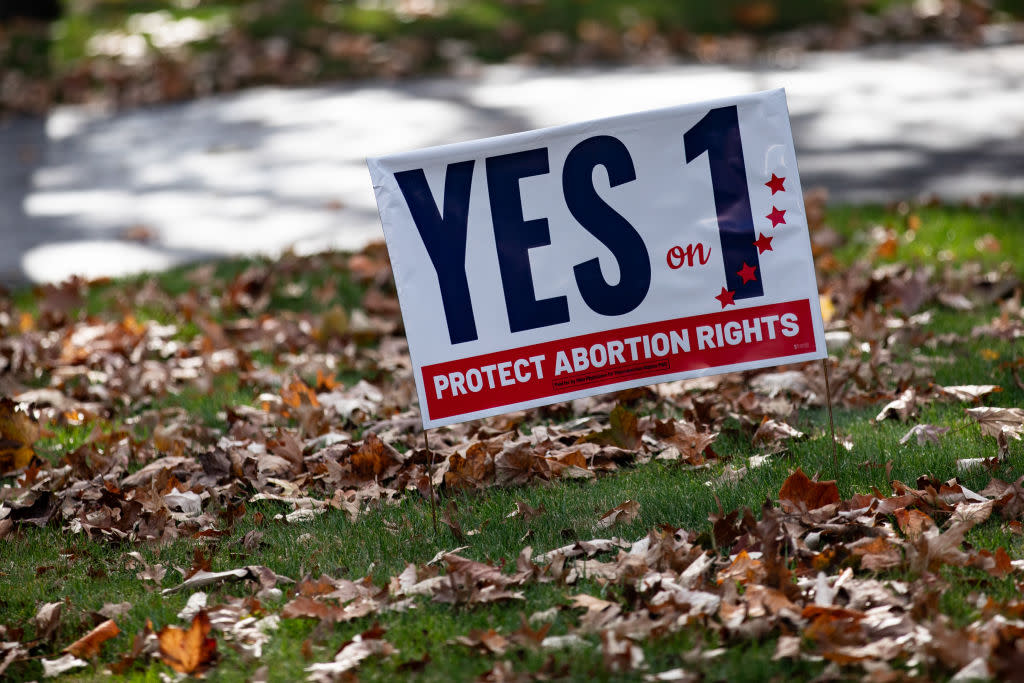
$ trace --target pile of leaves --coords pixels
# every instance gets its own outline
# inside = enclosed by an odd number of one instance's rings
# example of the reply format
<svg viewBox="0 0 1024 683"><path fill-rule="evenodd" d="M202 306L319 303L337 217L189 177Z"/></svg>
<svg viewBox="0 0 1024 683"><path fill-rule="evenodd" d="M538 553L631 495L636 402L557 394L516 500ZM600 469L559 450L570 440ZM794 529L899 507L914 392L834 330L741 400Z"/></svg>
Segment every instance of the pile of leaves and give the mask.
<svg viewBox="0 0 1024 683"><path fill-rule="evenodd" d="M496 487L590 481L658 459L718 487L732 484L787 455L793 442L827 434L804 415L826 404L826 376L818 363L663 384L432 430L425 442L390 267L382 244L353 255L332 253L236 266L201 266L165 281L147 277L118 283L73 280L0 301L0 542L47 527L123 549L143 580L162 582L167 568L148 564L136 550L186 539L202 545L230 535L249 507L264 500L283 505L280 524L299 524L329 514L355 520L409 498L436 507L455 540L467 543L478 530L462 528L453 499ZM524 540L513 572L448 551L381 584L370 577L286 577L261 564L214 572L200 552L172 591L191 593L179 625L145 626L112 670L122 671L155 658L186 674L216 665L218 645L227 641L256 659L282 619L311 619L327 625L380 617L430 601L463 606L521 600L525 588L548 583L565 587L573 626L565 636L547 636L551 615L534 615L515 633L469 632L458 643L499 656L511 651L590 647L596 633L607 672L640 671L644 641L695 628L710 644L690 654L696 664L730 644L777 636L777 658L827 662L886 681L907 675L1003 676L1018 665L1024 603L977 600L983 619L958 627L937 606L944 566L966 567L996 579L1016 580L1023 563L1005 549L977 550L964 541L968 530L995 515L1013 535L1024 533L1024 478L992 481L980 491L928 477L842 498L835 482L813 480L797 468L760 512L721 509L705 531L658 527L636 542L607 537L534 553ZM907 422L906 443L939 443L950 427L918 422L918 414L942 403L962 404L984 440L962 469L1004 467L1020 455L1024 408L985 404L1003 388L991 384L943 386L933 380L941 355L919 353L986 339L1014 342L1024 337L1021 283L1012 267L914 267L902 264L840 268L829 257L842 239L824 224L820 196L807 197L832 350L828 383L836 409L878 409L876 420ZM111 603L79 640L55 652L63 602L42 604L30 629L0 620L0 673L21 660L41 657L48 673L85 665L118 630L117 621L127 608ZM313 679L339 678L369 657L401 656L378 624L342 646L332 661L309 666ZM935 310L993 310L992 318L967 333L937 331L927 325ZM628 499L594 519L592 529L612 529L639 517L640 503ZM251 585L251 595L212 605L202 588L230 581ZM1004 360L1007 375L1024 391L1024 357ZM740 462L721 443L750 443L759 455ZM895 237L883 230L872 236L870 250L882 255ZM501 658L487 680L514 679L514 666ZM512 515L529 520L545 513L521 503ZM241 541L246 548L259 548L262 532L252 531ZM853 448L848 437L837 435L838 449ZM657 680L686 680L687 670Z"/></svg>
<svg viewBox="0 0 1024 683"><path fill-rule="evenodd" d="M1007 22L1012 16L981 0L948 0L944 2L800 2L796 0L742 0L713 7L701 2L623 6L596 2L505 3L470 0L459 2L386 2L376 9L343 7L339 3L248 0L190 12L188 3L171 10L152 11L152 4L126 5L100 2L104 22L91 23L95 7L83 12L70 3L67 18L52 32L39 25L18 22L0 29L0 112L41 113L55 103L84 103L131 106L196 97L258 84L307 84L339 79L374 77L394 78L431 73L473 74L482 61L510 61L529 64L658 63L678 58L708 62L747 62L759 54L780 55L788 61L804 50L848 49L884 41L943 40L972 45L1024 39L1020 25ZM996 5L1020 15L1020 7L1004 1ZM110 15L124 17L111 25Z"/></svg>

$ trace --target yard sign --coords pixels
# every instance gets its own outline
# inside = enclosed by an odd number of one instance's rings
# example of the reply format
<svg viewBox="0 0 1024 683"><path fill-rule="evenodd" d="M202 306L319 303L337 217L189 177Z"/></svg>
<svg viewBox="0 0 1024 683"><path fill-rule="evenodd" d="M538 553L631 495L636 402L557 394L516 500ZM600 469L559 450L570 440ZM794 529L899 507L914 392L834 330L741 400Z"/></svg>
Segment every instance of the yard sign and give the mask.
<svg viewBox="0 0 1024 683"><path fill-rule="evenodd" d="M398 291L425 428L652 383L824 358L826 353L809 237L784 91L774 91L408 152L368 160Z"/></svg>

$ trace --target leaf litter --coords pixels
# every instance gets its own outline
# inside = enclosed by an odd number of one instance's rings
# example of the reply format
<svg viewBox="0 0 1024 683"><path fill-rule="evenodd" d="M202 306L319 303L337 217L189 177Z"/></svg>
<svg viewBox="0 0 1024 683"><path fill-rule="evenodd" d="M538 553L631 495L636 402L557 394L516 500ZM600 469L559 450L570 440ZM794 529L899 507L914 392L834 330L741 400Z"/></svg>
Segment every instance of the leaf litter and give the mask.
<svg viewBox="0 0 1024 683"><path fill-rule="evenodd" d="M275 522L299 527L327 513L355 520L382 505L439 493L444 522L459 541L479 531L464 528L453 495L490 488L591 480L658 459L672 467L719 472L709 486L730 486L807 435L797 411L824 405L824 378L818 364L726 375L621 392L434 430L423 448L408 357L385 253L376 244L355 255L287 256L272 267L254 266L223 285L196 270L192 290L172 295L149 280L123 286L115 294L121 311L142 305L164 309L167 319L197 321L193 330L119 314L101 320L78 309L92 285L79 281L41 288L39 314L16 315L11 301L0 299L0 368L7 397L0 401L0 538L46 525L106 543L142 548L188 538L206 544L229 534L249 503L272 500L290 509ZM472 630L452 641L498 659L522 648L563 649L598 646L604 667L612 674L646 670L643 642L689 628L713 635L724 647L774 635L777 659L827 661L880 679L897 675L896 661L921 671L1002 677L1014 661L1003 654L1024 630L1024 605L990 602L971 625L957 626L935 606L943 566L967 567L994 577L1014 576L1024 568L1005 548L978 550L964 540L967 532L993 515L1019 529L1024 515L1022 483L993 480L980 493L925 477L910 485L893 480L890 491L842 497L835 482L818 480L795 467L776 495L758 511L735 510L712 515L710 534L661 525L633 542L618 537L583 540L536 554L526 545L510 567L446 551L379 584L370 577L285 577L260 564L214 572L200 551L180 582L167 587L167 570L132 550L129 558L140 580L192 595L181 626L144 627L112 670L158 659L180 673L197 674L217 666L220 641L259 654L283 618L333 624L380 617L430 601L466 608L494 602L521 603L532 584L561 585L570 597L551 614L569 623L566 635L550 636L525 624L517 631ZM1021 408L979 405L1001 388L994 385L939 386L928 363L898 360L898 347L956 342L921 332L923 307L948 305L928 274L901 266L827 273L832 329L850 332L850 351L831 361L833 399L838 406L884 405L876 419L909 422L931 403L960 402L983 439L995 438L994 462L1004 462L1024 431ZM46 603L35 616L35 641L0 624L0 670L42 653L46 676L88 665L119 631L115 621L132 608L124 604L87 628L59 656L54 636L62 621L63 603ZM348 272L368 288L351 311L334 306L267 313L275 296L320 294L297 279L303 271L332 269ZM358 669L366 658L403 656L377 625L341 646L330 661L308 666L310 680L337 680ZM168 405L183 392L208 393L221 380L245 389L253 400L225 404L204 421ZM1017 339L1024 331L1020 306L1011 297L996 320L971 334ZM642 510L628 499L609 511L595 511L592 530L632 529ZM761 454L735 465L715 447L724 431L748 440ZM951 426L916 424L900 441L906 447L935 445ZM980 305L992 292L992 278L955 279L957 296ZM241 582L253 595L212 605L204 592L227 581ZM519 501L508 515L528 523L546 512ZM74 445L53 446L53 430L75 428L83 435ZM683 669L647 673L651 680L686 680L693 672ZM499 660L488 675L495 680L516 674L509 661ZM614 591L612 601L589 594L586 585ZM251 531L241 544L259 548L263 532ZM913 583L882 578L891 572L921 577ZM271 613L260 601L284 598L284 606ZM336 379L345 372L368 378L348 383ZM690 664L716 655L708 649L689 658Z"/></svg>

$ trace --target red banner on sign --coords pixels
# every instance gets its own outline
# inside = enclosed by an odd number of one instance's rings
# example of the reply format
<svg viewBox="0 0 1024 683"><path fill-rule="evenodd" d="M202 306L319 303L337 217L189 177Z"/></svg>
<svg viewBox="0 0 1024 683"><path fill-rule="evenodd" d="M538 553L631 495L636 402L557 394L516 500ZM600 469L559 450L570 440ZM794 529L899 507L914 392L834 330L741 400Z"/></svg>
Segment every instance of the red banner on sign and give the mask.
<svg viewBox="0 0 1024 683"><path fill-rule="evenodd" d="M557 400L558 396L596 387L619 384L633 380L789 357L812 351L816 347L810 301L805 299L626 327L542 343L423 367L421 372L431 421L542 398Z"/></svg>

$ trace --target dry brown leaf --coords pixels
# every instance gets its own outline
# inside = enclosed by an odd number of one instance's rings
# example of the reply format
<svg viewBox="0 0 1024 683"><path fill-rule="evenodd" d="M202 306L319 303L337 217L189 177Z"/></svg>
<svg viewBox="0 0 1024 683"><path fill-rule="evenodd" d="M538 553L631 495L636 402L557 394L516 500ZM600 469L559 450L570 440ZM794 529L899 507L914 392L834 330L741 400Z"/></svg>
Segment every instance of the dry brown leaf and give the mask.
<svg viewBox="0 0 1024 683"><path fill-rule="evenodd" d="M45 603L37 612L32 621L36 629L36 640L48 641L53 635L60 623L63 603L61 602Z"/></svg>
<svg viewBox="0 0 1024 683"><path fill-rule="evenodd" d="M1024 513L1024 475L1013 483L1007 483L995 478L981 491L981 495L995 497L994 507L1000 511L1001 516L1005 519L1010 520L1021 517Z"/></svg>
<svg viewBox="0 0 1024 683"><path fill-rule="evenodd" d="M964 410L967 414L976 420L980 426L983 435L990 436L997 438L1002 434L1010 435L1019 440L1024 432L1024 409L1017 408L978 407Z"/></svg>
<svg viewBox="0 0 1024 683"><path fill-rule="evenodd" d="M634 500L628 500L604 513L594 526L599 529L608 528L618 523L628 523L634 521L640 513L640 504Z"/></svg>
<svg viewBox="0 0 1024 683"><path fill-rule="evenodd" d="M798 467L784 482L779 493L779 498L785 510L787 501L790 507L798 509L814 510L827 505L840 502L840 498L837 485L834 480L819 482L813 481Z"/></svg>
<svg viewBox="0 0 1024 683"><path fill-rule="evenodd" d="M934 520L929 516L920 510L902 508L897 510L893 513L896 518L899 527L906 537L912 540L917 539L925 532L936 527Z"/></svg>
<svg viewBox="0 0 1024 683"><path fill-rule="evenodd" d="M772 419L765 416L755 433L752 440L754 445L763 444L776 445L788 439L794 439L799 440L805 438L805 434L784 422Z"/></svg>
<svg viewBox="0 0 1024 683"><path fill-rule="evenodd" d="M753 558L743 549L733 560L729 566L719 572L716 579L719 586L729 581L733 581L743 584L760 584L765 578L765 569L761 560Z"/></svg>
<svg viewBox="0 0 1024 683"><path fill-rule="evenodd" d="M678 420L655 424L655 434L665 443L676 448L681 459L692 465L701 465L714 454L710 447L718 437L718 432L699 430L694 423L684 420Z"/></svg>
<svg viewBox="0 0 1024 683"><path fill-rule="evenodd" d="M314 664L306 668L310 675L309 680L316 681L335 681L343 674L356 668L362 661L371 656L390 656L398 653L398 650L382 638L385 632L383 628L375 624L372 628L358 635L341 647L331 662Z"/></svg>
<svg viewBox="0 0 1024 683"><path fill-rule="evenodd" d="M39 426L26 413L17 410L17 404L8 397L0 398L0 476L18 470L27 466L35 453L33 447L40 434Z"/></svg>
<svg viewBox="0 0 1024 683"><path fill-rule="evenodd" d="M493 629L485 630L472 630L467 635L456 637L453 642L475 649L481 650L484 654L501 655L507 650L510 643L508 639Z"/></svg>
<svg viewBox="0 0 1024 683"><path fill-rule="evenodd" d="M642 435L638 428L638 420L636 415L627 409L621 404L617 404L609 416L609 427L601 432L597 432L586 437L587 441L605 445L618 447L627 450L637 450L642 444Z"/></svg>
<svg viewBox="0 0 1024 683"><path fill-rule="evenodd" d="M352 468L355 474L364 479L370 480L378 479L391 474L391 470L398 468L403 461L402 456L393 448L385 443L374 433L370 432L351 456Z"/></svg>
<svg viewBox="0 0 1024 683"><path fill-rule="evenodd" d="M943 396L951 399L965 402L976 403L982 398L992 393L1001 392L1002 388L996 385L959 385L955 386L935 386L936 390Z"/></svg>
<svg viewBox="0 0 1024 683"><path fill-rule="evenodd" d="M217 641L209 635L211 625L209 617L205 611L199 611L192 620L190 627L184 630L174 626L166 626L157 633L161 659L167 664L180 673L191 674L199 672L212 663L217 651Z"/></svg>
<svg viewBox="0 0 1024 683"><path fill-rule="evenodd" d="M876 421L881 421L891 418L895 418L902 422L906 421L916 413L917 407L917 398L916 393L913 388L908 388L896 399L887 404L879 413L876 417Z"/></svg>
<svg viewBox="0 0 1024 683"><path fill-rule="evenodd" d="M905 444L909 442L911 438L915 438L918 445L924 445L928 443L939 445L941 436L948 432L951 428L927 424L919 424L911 428L899 441L900 444Z"/></svg>
<svg viewBox="0 0 1024 683"><path fill-rule="evenodd" d="M896 545L881 537L875 537L850 544L849 549L852 555L861 558L861 568L870 571L879 571L900 566L903 562L903 556Z"/></svg>
<svg viewBox="0 0 1024 683"><path fill-rule="evenodd" d="M506 515L506 519L518 517L527 523L535 519L544 515L546 511L543 503L537 508L533 508L528 504L522 501L516 501L516 509L510 513Z"/></svg>
<svg viewBox="0 0 1024 683"><path fill-rule="evenodd" d="M90 659L98 655L102 644L120 633L120 629L112 619L108 619L97 626L84 636L65 648L63 652L85 659Z"/></svg>

